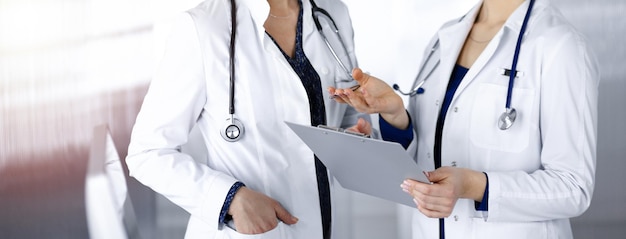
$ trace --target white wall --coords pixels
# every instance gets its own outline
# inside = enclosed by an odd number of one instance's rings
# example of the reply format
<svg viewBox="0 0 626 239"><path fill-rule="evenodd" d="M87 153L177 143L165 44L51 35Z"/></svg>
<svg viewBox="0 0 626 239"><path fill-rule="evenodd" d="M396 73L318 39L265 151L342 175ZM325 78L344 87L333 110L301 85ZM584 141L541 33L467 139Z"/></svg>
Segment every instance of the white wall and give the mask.
<svg viewBox="0 0 626 239"><path fill-rule="evenodd" d="M425 49L428 42L444 22L464 15L470 8L476 4L477 0L442 0L438 1L416 0L389 0L385 1L363 0L343 0L348 6L352 20L355 33L356 52L360 67L374 75L392 84L397 83L404 89L409 89L417 72Z"/></svg>

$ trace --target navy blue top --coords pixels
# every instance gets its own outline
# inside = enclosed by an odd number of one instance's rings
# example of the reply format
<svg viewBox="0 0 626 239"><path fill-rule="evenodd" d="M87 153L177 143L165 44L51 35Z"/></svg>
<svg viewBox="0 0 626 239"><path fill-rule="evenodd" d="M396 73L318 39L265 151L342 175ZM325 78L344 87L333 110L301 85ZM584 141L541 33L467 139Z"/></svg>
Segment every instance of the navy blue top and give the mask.
<svg viewBox="0 0 626 239"><path fill-rule="evenodd" d="M435 164L435 168L441 167L441 149L442 133L445 120L449 107L455 93L463 78L469 70L457 64L454 68L451 75L446 92L438 118L436 126L435 139L434 152Z"/></svg>
<svg viewBox="0 0 626 239"><path fill-rule="evenodd" d="M435 155L435 168L441 167L441 146L443 126L445 122L445 117L455 93L462 80L465 76L469 69L466 68L457 64L454 68L449 82L441 109L438 117L435 136L434 157ZM392 126L381 117L379 117L379 122L382 138L387 141L397 142L407 148L413 138L413 128L411 122L406 130L401 130ZM487 178L487 182L482 202L476 202L475 207L476 210L484 211L488 211L488 176Z"/></svg>

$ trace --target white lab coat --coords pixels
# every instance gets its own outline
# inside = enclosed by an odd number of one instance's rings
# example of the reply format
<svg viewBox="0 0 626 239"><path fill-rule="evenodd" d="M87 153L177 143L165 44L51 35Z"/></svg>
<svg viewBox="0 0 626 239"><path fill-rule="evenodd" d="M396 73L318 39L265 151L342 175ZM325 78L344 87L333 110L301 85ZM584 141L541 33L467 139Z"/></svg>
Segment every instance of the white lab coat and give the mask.
<svg viewBox="0 0 626 239"><path fill-rule="evenodd" d="M269 3L259 0L238 0L237 15L235 102L236 116L245 126L245 134L238 142L227 142L220 135L229 116L229 76L230 2L226 0L208 0L178 17L167 45L165 56L152 82L134 126L127 161L131 176L164 196L191 214L185 238L322 238L322 228L313 153L286 125L284 121L310 125L309 101L303 84L271 39L266 35L263 24L269 13ZM241 181L250 188L265 194L281 203L290 213L299 218L299 222L291 226L281 223L275 229L260 235L242 235L217 221L229 188L237 181ZM327 86L348 87L354 83L334 83L337 78L345 76L323 42L312 21L310 1L303 0L303 34L304 50L321 79L328 125L345 127L354 125L358 117L369 117L328 99ZM349 56L342 55L345 63L346 57L356 62L353 52L353 33L346 6L339 1L318 0L316 4L330 12L346 40ZM198 163L187 154L181 153L180 147L187 142L190 130L196 123L202 133L208 149L208 164Z"/></svg>
<svg viewBox="0 0 626 239"><path fill-rule="evenodd" d="M447 239L464 238L573 238L568 218L582 214L589 206L593 194L596 159L597 104L599 76L595 60L589 53L584 39L547 0L536 0L522 46L517 69L523 73L515 80L511 106L517 110L517 120L510 129L503 131L497 127L498 117L505 109L509 77L500 74L502 68L510 69L517 38L530 1L525 1L510 17L472 66L458 88L448 109L442 136L442 166L454 166L487 172L489 179L489 191L488 212L476 212L473 200L459 199L450 217L445 218L445 235ZM464 17L444 24L432 41L440 39L440 46L425 67L423 76L431 72L424 85L425 93L410 98L409 109L416 136L409 149L414 150L418 164L424 168L434 169L433 151L437 119L452 71L464 42L480 8L480 3ZM430 219L415 209L413 217L413 238L438 238L438 219ZM437 67L433 67L438 59L442 60Z"/></svg>

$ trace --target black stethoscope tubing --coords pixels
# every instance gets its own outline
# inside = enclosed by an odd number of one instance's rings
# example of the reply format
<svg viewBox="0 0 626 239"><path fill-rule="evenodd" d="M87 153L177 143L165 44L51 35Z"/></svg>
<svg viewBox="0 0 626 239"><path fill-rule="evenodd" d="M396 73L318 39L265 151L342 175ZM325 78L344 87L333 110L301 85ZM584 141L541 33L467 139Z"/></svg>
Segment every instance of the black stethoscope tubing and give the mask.
<svg viewBox="0 0 626 239"><path fill-rule="evenodd" d="M235 83L235 49L236 27L237 29L236 20L236 5L235 0L231 0L231 31L229 51L230 78L229 93L229 113L230 117L227 119L226 126L221 129L220 134L226 141L230 142L234 142L239 140L245 129L242 123L238 119L234 117L235 109L234 103Z"/></svg>
<svg viewBox="0 0 626 239"><path fill-rule="evenodd" d="M230 117L227 119L226 126L221 129L220 134L227 142L234 142L240 139L244 132L244 126L238 119L234 117L235 111L235 46L236 30L237 26L236 21L236 5L235 0L230 0L231 6L231 30L229 52L230 75L229 94L229 113ZM317 13L321 14L329 20L333 31L338 37L340 43L345 52L346 56L348 56L347 48L340 34L337 26L334 20L326 10L318 7L313 0L309 0L312 6L312 16L317 29L321 35L327 47L337 62L344 71L348 75L349 79L345 80L340 80L337 82L347 82L354 81L349 70L343 63L331 45L327 37L323 32L323 28L316 14ZM351 65L353 63L348 59Z"/></svg>
<svg viewBox="0 0 626 239"><path fill-rule="evenodd" d="M235 46L236 30L237 26L236 21L236 5L235 0L230 0L231 4L231 30L229 52L229 58L230 76L229 81L230 79L230 84L229 95L234 96L235 90ZM234 101L234 97L233 97L229 97L229 114L232 116L235 112Z"/></svg>

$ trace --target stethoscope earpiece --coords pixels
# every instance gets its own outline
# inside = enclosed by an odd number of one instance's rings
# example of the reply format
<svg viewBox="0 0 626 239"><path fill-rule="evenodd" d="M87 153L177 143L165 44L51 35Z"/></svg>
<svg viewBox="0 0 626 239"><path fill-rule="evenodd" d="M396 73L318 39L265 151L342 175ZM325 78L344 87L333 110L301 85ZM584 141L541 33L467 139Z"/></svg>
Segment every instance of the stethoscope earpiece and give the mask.
<svg viewBox="0 0 626 239"><path fill-rule="evenodd" d="M228 118L226 124L222 129L220 132L220 134L226 141L230 142L234 142L239 140L242 136L244 132L244 128L242 123L237 119L232 117Z"/></svg>
<svg viewBox="0 0 626 239"><path fill-rule="evenodd" d="M404 94L405 93L401 91L398 84L393 84L393 89L400 92L400 93Z"/></svg>
<svg viewBox="0 0 626 239"><path fill-rule="evenodd" d="M393 89L399 92L400 94L409 96L413 96L417 94L422 94L426 91L420 86L423 84L419 84L415 89L410 91L411 92L405 92L401 91L400 87L396 84L394 84L393 87Z"/></svg>
<svg viewBox="0 0 626 239"><path fill-rule="evenodd" d="M516 119L517 114L515 109L514 108L510 108L508 109L500 115L498 122L498 125L499 129L503 130L507 130L508 129L512 126Z"/></svg>

